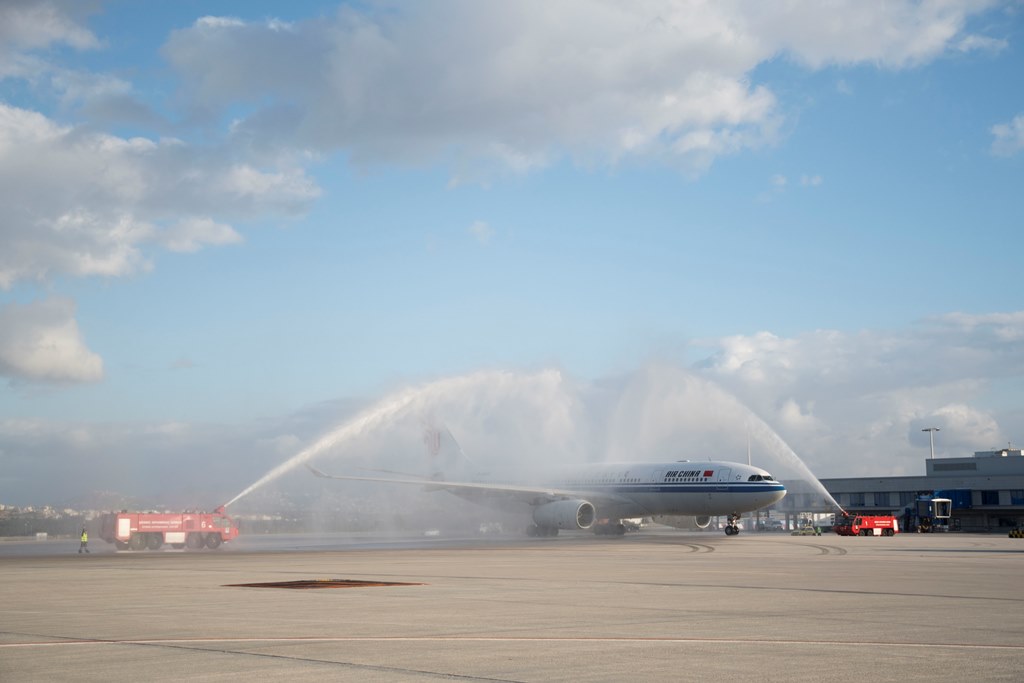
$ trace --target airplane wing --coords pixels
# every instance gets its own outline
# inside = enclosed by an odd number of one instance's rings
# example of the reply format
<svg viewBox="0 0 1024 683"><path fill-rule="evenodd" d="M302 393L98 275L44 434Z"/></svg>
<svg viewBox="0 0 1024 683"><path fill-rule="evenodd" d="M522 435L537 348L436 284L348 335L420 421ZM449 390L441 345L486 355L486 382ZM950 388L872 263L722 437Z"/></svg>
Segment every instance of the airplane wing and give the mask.
<svg viewBox="0 0 1024 683"><path fill-rule="evenodd" d="M539 487L510 484L447 481L408 477L400 478L340 475L329 475L308 464L305 465L314 475L324 478L353 481L364 481L411 485L420 485L431 491L445 490L460 496L481 502L485 499L497 499L529 506L536 505L556 500L573 499L584 499L592 501L619 502L619 497L605 493L546 487Z"/></svg>

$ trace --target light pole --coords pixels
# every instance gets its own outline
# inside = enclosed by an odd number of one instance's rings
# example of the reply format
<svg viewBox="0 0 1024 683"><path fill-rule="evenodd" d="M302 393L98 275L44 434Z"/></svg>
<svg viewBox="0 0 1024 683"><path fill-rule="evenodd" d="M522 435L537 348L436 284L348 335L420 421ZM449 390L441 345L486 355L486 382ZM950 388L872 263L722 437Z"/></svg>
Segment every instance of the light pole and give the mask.
<svg viewBox="0 0 1024 683"><path fill-rule="evenodd" d="M941 430L937 427L931 427L920 430L929 433L930 445L930 459L934 459L934 433Z"/></svg>

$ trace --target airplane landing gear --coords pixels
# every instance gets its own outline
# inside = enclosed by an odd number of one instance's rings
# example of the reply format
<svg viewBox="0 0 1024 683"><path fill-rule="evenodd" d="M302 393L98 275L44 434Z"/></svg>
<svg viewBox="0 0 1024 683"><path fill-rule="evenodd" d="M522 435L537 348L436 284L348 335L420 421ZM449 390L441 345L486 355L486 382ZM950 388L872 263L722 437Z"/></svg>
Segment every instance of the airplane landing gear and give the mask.
<svg viewBox="0 0 1024 683"><path fill-rule="evenodd" d="M596 535L602 535L621 536L625 534L626 528L624 524L619 520L601 520L592 526L593 533Z"/></svg>
<svg viewBox="0 0 1024 683"><path fill-rule="evenodd" d="M740 515L736 513L731 513L728 517L726 526L724 530L727 535L737 535L739 532L739 528L736 523L740 520Z"/></svg>

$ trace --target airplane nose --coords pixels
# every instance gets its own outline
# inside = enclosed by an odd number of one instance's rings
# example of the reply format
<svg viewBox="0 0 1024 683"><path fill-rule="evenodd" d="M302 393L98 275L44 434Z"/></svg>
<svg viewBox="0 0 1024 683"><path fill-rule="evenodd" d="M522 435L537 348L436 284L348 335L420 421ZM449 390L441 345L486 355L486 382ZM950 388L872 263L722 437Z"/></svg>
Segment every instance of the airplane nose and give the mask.
<svg viewBox="0 0 1024 683"><path fill-rule="evenodd" d="M779 489L771 493L772 503L777 502L781 500L785 497L787 492L784 486L780 485Z"/></svg>

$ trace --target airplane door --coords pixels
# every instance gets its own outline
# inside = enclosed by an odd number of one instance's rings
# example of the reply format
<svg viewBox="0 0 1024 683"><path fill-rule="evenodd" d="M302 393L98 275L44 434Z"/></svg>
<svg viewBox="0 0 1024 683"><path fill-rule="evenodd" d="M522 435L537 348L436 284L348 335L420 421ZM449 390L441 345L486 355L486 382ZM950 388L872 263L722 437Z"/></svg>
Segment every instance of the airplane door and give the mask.
<svg viewBox="0 0 1024 683"><path fill-rule="evenodd" d="M731 473L731 468L721 468L718 472L718 478L713 492L709 490L708 495L708 502L709 510L721 508L724 505L728 505L730 496L727 495L729 481Z"/></svg>

